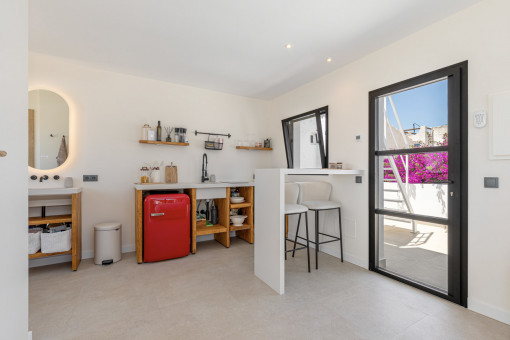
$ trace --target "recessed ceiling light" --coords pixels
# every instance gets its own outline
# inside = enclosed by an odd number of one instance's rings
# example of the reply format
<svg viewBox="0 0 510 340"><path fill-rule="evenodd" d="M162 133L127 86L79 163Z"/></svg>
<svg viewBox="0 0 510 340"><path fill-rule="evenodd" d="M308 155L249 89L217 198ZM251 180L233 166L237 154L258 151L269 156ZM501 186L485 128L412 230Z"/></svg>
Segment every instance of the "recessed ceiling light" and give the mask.
<svg viewBox="0 0 510 340"><path fill-rule="evenodd" d="M333 62L332 61L332 58L328 58L325 60L329 63Z"/></svg>
<svg viewBox="0 0 510 340"><path fill-rule="evenodd" d="M291 49L292 48L292 44L287 44L284 46L288 49Z"/></svg>

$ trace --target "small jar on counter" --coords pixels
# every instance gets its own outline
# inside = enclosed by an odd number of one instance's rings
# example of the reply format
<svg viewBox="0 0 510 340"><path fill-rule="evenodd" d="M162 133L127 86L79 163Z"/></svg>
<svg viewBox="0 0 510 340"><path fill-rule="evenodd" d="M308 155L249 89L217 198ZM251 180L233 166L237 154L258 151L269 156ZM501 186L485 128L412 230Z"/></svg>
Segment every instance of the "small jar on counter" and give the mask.
<svg viewBox="0 0 510 340"><path fill-rule="evenodd" d="M140 176L141 178L140 183L149 183L149 171L148 167L144 166L140 169Z"/></svg>

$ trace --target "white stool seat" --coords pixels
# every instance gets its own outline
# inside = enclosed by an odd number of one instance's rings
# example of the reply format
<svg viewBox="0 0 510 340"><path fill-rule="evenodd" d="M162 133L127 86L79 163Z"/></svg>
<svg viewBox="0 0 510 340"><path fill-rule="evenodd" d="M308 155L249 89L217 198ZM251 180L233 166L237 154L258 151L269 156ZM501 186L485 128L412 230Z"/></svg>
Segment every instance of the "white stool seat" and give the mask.
<svg viewBox="0 0 510 340"><path fill-rule="evenodd" d="M341 207L341 203L340 202L330 201L304 201L300 203L308 208L308 209L313 210L319 210L336 209Z"/></svg>
<svg viewBox="0 0 510 340"><path fill-rule="evenodd" d="M285 204L285 214L294 214L303 213L308 211L308 209L306 206L298 204Z"/></svg>

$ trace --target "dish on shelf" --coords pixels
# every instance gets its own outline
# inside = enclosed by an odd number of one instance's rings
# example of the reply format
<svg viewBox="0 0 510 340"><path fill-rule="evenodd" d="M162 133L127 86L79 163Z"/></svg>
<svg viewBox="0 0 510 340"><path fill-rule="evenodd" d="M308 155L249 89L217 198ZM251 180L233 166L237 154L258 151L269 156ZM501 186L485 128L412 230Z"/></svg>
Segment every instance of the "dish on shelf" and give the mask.
<svg viewBox="0 0 510 340"><path fill-rule="evenodd" d="M244 221L247 217L248 216L242 215L233 215L235 216L230 216L230 218L233 224L233 226L242 226Z"/></svg>
<svg viewBox="0 0 510 340"><path fill-rule="evenodd" d="M231 197L230 199L231 203L243 203L245 201L244 197Z"/></svg>

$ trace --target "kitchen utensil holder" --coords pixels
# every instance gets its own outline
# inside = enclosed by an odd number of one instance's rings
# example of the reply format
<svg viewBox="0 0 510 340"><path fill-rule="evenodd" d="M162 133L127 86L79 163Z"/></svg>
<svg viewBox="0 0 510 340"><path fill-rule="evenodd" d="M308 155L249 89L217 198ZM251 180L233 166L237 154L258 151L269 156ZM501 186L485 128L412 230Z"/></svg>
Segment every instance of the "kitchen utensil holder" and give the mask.
<svg viewBox="0 0 510 340"><path fill-rule="evenodd" d="M204 143L205 149L212 150L222 150L223 146L223 143L220 143L212 141L205 141Z"/></svg>

